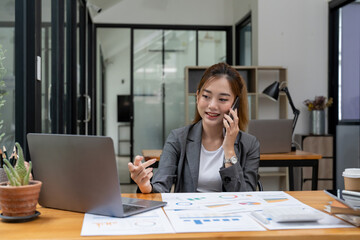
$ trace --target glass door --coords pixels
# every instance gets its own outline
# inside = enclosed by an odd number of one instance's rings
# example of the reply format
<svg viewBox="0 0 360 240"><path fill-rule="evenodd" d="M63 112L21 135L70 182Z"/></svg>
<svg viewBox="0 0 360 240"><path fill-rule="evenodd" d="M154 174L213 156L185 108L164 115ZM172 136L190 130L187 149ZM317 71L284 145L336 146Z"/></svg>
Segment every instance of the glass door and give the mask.
<svg viewBox="0 0 360 240"><path fill-rule="evenodd" d="M132 136L131 132L133 123L131 89L131 66L130 62L131 56L131 30L128 28L97 28L96 34L97 44L96 48L97 56L97 82L97 100L96 102L98 135L103 134L112 138L114 142L114 147L116 154L116 158L119 178L121 183L130 183L130 177L127 165L132 159Z"/></svg>
<svg viewBox="0 0 360 240"><path fill-rule="evenodd" d="M41 19L41 45L42 43L41 52L42 77L41 86L41 103L42 107L41 113L41 133L51 133L51 117L50 112L51 90L51 28L51 0L42 0L42 10L43 8Z"/></svg>
<svg viewBox="0 0 360 240"><path fill-rule="evenodd" d="M58 1L54 7L54 1L48 0L41 0L41 7L42 11L41 20L41 88L41 132L46 133L65 133L66 125L65 119L67 110L66 112L63 102L66 94L65 89L65 64L64 60L65 52L65 43L64 39L65 29L65 22L63 18L66 14L64 1ZM56 8L59 10L54 14L51 8ZM54 35L57 38L54 40Z"/></svg>
<svg viewBox="0 0 360 240"><path fill-rule="evenodd" d="M134 30L134 67L133 71L134 79L134 155L141 154L142 149L162 149L164 143L171 130L181 127L185 125L185 83L184 70L186 66L192 66L197 65L197 59L199 65L207 66L226 60L226 31L220 31L173 30ZM192 102L191 116L195 110L195 97ZM196 34L198 34L198 44L197 41Z"/></svg>
<svg viewBox="0 0 360 240"><path fill-rule="evenodd" d="M142 149L161 149L164 141L164 90L163 59L163 30L134 30L133 43L133 93L134 115L134 155L141 155Z"/></svg>
<svg viewBox="0 0 360 240"><path fill-rule="evenodd" d="M88 94L87 82L92 76L88 77L87 66L92 63L87 60L90 51L87 44L88 11L83 1L64 1L41 0L42 13L41 32L42 44L41 59L42 63L41 100L41 132L47 133L88 134L92 134L94 130L88 131L91 113L91 98ZM55 7L58 11L52 11Z"/></svg>
<svg viewBox="0 0 360 240"><path fill-rule="evenodd" d="M185 72L184 70L186 66L192 65L196 65L196 31L166 30L164 33L164 87L164 113L165 121L164 119L165 128L163 140L167 137L172 130L181 127L185 125L185 95L184 91L185 87Z"/></svg>
<svg viewBox="0 0 360 240"><path fill-rule="evenodd" d="M41 57L42 65L42 77L43 81L41 83L41 97L42 111L41 118L42 116L41 128L43 133L51 133L51 120L50 111L51 89L51 74L50 76L51 68L51 52L50 43L51 39L50 35L51 27L42 27L42 59Z"/></svg>
<svg viewBox="0 0 360 240"><path fill-rule="evenodd" d="M1 1L0 4L0 146L6 146L6 148L11 149L15 142L15 66L15 0L8 1Z"/></svg>
<svg viewBox="0 0 360 240"><path fill-rule="evenodd" d="M226 47L227 40L225 31L198 31L198 66L210 66L216 63L223 62L227 62Z"/></svg>

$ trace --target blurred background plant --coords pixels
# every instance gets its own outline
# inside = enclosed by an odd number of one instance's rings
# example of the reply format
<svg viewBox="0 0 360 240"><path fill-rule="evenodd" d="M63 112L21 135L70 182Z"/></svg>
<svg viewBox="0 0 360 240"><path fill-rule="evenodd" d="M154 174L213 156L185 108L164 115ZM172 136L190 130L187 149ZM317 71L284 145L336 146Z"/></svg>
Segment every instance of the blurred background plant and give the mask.
<svg viewBox="0 0 360 240"><path fill-rule="evenodd" d="M314 100L310 100L308 99L304 101L304 103L307 107L309 111L318 110L322 110L326 109L326 108L331 106L333 102L333 100L334 99L330 98L326 101L326 97L322 96L316 96Z"/></svg>
<svg viewBox="0 0 360 240"><path fill-rule="evenodd" d="M5 133L1 130L3 127L4 121L1 116L2 112L1 109L5 104L6 100L4 98L5 95L7 94L5 81L3 79L6 74L6 70L3 63L5 59L5 50L3 50L1 43L0 45L0 142L5 135Z"/></svg>

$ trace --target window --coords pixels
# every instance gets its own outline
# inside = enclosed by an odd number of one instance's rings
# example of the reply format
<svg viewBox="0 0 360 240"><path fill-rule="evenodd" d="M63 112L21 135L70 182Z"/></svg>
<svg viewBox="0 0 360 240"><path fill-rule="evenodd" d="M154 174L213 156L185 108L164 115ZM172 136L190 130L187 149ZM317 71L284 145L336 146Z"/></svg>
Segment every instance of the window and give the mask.
<svg viewBox="0 0 360 240"><path fill-rule="evenodd" d="M251 19L251 15L249 12L236 26L236 58L236 65L251 66L252 64L252 28Z"/></svg>
<svg viewBox="0 0 360 240"><path fill-rule="evenodd" d="M360 2L354 2L356 3L349 4L339 9L339 45L338 58L339 66L338 80L339 88L338 92L339 96L338 113L338 120L347 122L352 121L360 121L360 41L360 30L359 26L360 18Z"/></svg>
<svg viewBox="0 0 360 240"><path fill-rule="evenodd" d="M0 4L0 146L13 147L15 140L15 65L15 40L15 0L9 1L1 1Z"/></svg>

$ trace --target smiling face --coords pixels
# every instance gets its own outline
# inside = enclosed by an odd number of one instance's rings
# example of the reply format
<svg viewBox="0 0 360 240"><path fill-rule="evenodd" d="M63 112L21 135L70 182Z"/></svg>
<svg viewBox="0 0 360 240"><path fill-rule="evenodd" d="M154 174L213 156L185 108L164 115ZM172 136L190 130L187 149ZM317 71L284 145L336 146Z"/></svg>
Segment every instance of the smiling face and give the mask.
<svg viewBox="0 0 360 240"><path fill-rule="evenodd" d="M219 125L223 125L224 114L228 114L229 110L230 109L235 98L234 94L231 89L229 82L225 77L221 77L208 81L204 86L201 91L197 93L197 109L200 115L203 120L203 125L215 126Z"/></svg>
<svg viewBox="0 0 360 240"><path fill-rule="evenodd" d="M225 62L221 62L216 64L215 64L206 69L198 85L197 90L197 106L194 117L193 124L204 119L207 121L211 119L204 117L212 115L204 115L207 113L204 109L205 105L205 99L202 98L203 93L208 93L203 89L210 90L212 95L216 94L223 93L230 95L224 105L219 104L218 106L222 106L227 105L226 107L225 114L231 107L228 102L233 102L236 96L239 98L239 104L237 113L238 119L238 125L240 130L246 131L247 126L249 119L247 91L246 85L243 79L237 70L233 68ZM214 82L215 84L215 80L223 81L224 85L220 86L222 88L214 87L214 90L209 89ZM218 114L222 114L222 116L217 117L213 115L212 119L215 119L211 123L215 122L215 120L224 117L224 110L219 110ZM208 107L206 111L211 110ZM199 111L202 111L201 116ZM221 95L225 98L227 96ZM224 100L220 101L224 103ZM220 125L217 127L221 127Z"/></svg>

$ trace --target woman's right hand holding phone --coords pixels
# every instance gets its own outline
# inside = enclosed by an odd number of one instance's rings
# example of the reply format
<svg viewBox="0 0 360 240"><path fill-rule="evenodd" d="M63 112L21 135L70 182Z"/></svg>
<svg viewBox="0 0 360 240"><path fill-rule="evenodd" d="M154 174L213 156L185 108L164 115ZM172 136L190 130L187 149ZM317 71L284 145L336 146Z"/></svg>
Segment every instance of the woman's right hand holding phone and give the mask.
<svg viewBox="0 0 360 240"><path fill-rule="evenodd" d="M156 162L156 159L152 159L142 163L142 160L145 158L142 156L136 156L134 160L134 163L129 162L128 164L129 172L130 170L130 175L133 180L139 187L142 193L149 193L152 191L152 187L150 183L150 180L153 175L153 171L152 173L153 168L149 168L152 164Z"/></svg>

